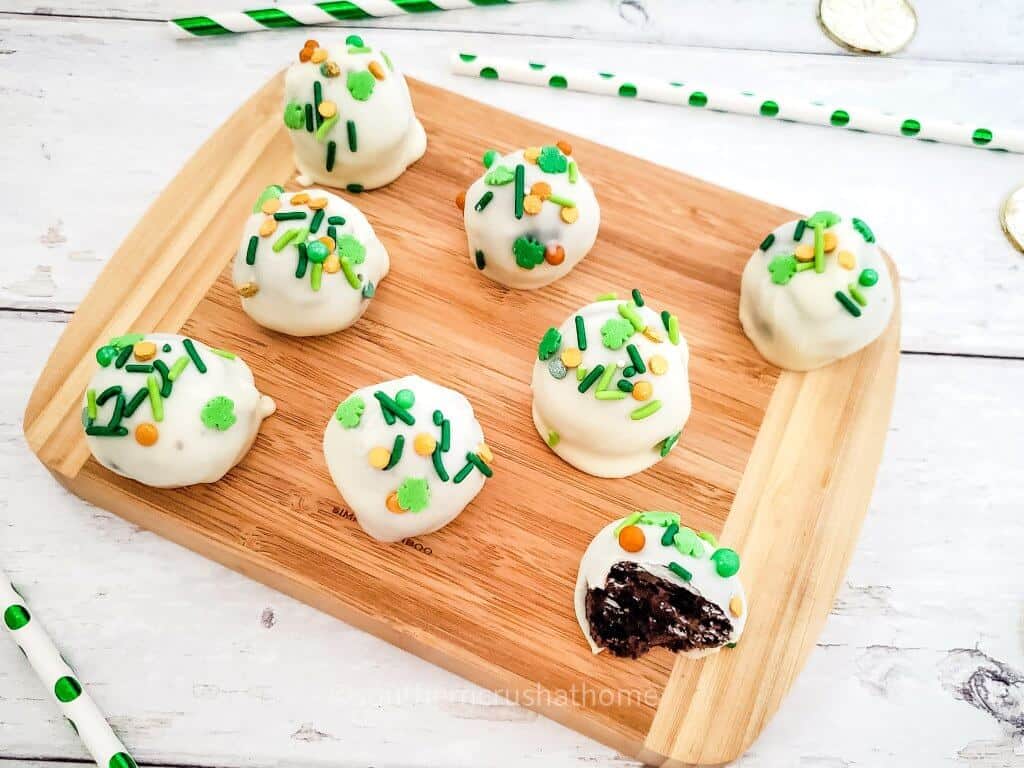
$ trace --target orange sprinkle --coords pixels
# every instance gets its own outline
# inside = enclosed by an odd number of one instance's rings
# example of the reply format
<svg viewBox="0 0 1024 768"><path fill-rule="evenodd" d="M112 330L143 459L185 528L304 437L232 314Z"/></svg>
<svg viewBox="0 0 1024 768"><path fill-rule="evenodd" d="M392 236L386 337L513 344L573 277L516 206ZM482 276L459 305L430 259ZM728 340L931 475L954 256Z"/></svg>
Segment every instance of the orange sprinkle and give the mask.
<svg viewBox="0 0 1024 768"><path fill-rule="evenodd" d="M646 401L653 395L653 387L649 382L643 381L635 382L632 392L632 397L638 401Z"/></svg>
<svg viewBox="0 0 1024 768"><path fill-rule="evenodd" d="M259 230L259 235L265 237L274 233L277 227L277 221L271 217L267 217L261 224Z"/></svg>
<svg viewBox="0 0 1024 768"><path fill-rule="evenodd" d="M332 118L337 112L337 106L335 102L329 100L325 100L320 103L318 107L318 111L321 116L325 118Z"/></svg>
<svg viewBox="0 0 1024 768"><path fill-rule="evenodd" d="M563 154L567 156L571 156L573 150L572 145L567 142L563 140L556 141L556 145Z"/></svg>
<svg viewBox="0 0 1024 768"><path fill-rule="evenodd" d="M312 56L313 50L312 48L306 47L301 50L298 57L300 62L309 62Z"/></svg>
<svg viewBox="0 0 1024 768"><path fill-rule="evenodd" d="M336 244L333 238L329 236L325 235L318 238L318 241L325 245L327 248L329 253L334 251Z"/></svg>
<svg viewBox="0 0 1024 768"><path fill-rule="evenodd" d="M465 208L466 195L465 191L460 191L457 195L455 199L455 204L459 210L464 210Z"/></svg>
<svg viewBox="0 0 1024 768"><path fill-rule="evenodd" d="M564 262L565 258L565 254L563 246L552 243L547 246L545 250L545 259L547 263L556 266Z"/></svg>
<svg viewBox="0 0 1024 768"><path fill-rule="evenodd" d="M543 200L538 196L531 194L525 196L523 200L523 209L527 214L536 215L540 213L543 205Z"/></svg>
<svg viewBox="0 0 1024 768"><path fill-rule="evenodd" d="M314 39L307 39L304 44L304 48L314 48L319 47L319 42Z"/></svg>
<svg viewBox="0 0 1024 768"><path fill-rule="evenodd" d="M248 282L238 286L236 290L239 296L246 298L250 298L259 292L259 288L257 284L252 282Z"/></svg>
<svg viewBox="0 0 1024 768"><path fill-rule="evenodd" d="M831 252L837 247L838 239L836 235L832 232L824 232L824 250L827 254Z"/></svg>
<svg viewBox="0 0 1024 768"><path fill-rule="evenodd" d="M805 262L813 261L814 257L814 247L810 244L800 244L795 250L795 256L798 261Z"/></svg>
<svg viewBox="0 0 1024 768"><path fill-rule="evenodd" d="M552 193L552 188L547 182L539 181L531 185L530 194L539 197L543 200L547 200Z"/></svg>
<svg viewBox="0 0 1024 768"><path fill-rule="evenodd" d="M310 198L307 192L301 192L293 195L290 199L290 203L294 205L300 205L304 204L308 202Z"/></svg>
<svg viewBox="0 0 1024 768"><path fill-rule="evenodd" d="M325 208L327 206L328 202L327 198L317 198L309 201L308 206L310 209L317 210Z"/></svg>
<svg viewBox="0 0 1024 768"><path fill-rule="evenodd" d="M663 339L659 332L650 326L646 326L642 332L645 337L652 341L656 343L662 343Z"/></svg>
<svg viewBox="0 0 1024 768"><path fill-rule="evenodd" d="M385 73L379 63L375 61L371 61L368 66L368 69L377 81L381 81L385 79Z"/></svg>
<svg viewBox="0 0 1024 768"><path fill-rule="evenodd" d="M645 535L642 529L635 525L627 525L619 533L618 540L620 547L626 551L634 553L643 549L645 545Z"/></svg>
<svg viewBox="0 0 1024 768"><path fill-rule="evenodd" d="M524 159L531 163L535 163L539 157L541 151L539 147L529 147L524 150Z"/></svg>
<svg viewBox="0 0 1024 768"><path fill-rule="evenodd" d="M578 348L572 347L568 347L562 351L560 358L566 368L577 368L582 362L582 353Z"/></svg>
<svg viewBox="0 0 1024 768"><path fill-rule="evenodd" d="M135 438L138 444L147 447L154 445L158 441L159 433L157 427L153 424L148 422L137 425L135 432Z"/></svg>
<svg viewBox="0 0 1024 768"><path fill-rule="evenodd" d="M313 50L310 60L313 63L321 63L327 59L327 51L321 48L317 48Z"/></svg>
<svg viewBox="0 0 1024 768"><path fill-rule="evenodd" d="M279 198L272 198L265 200L261 207L261 211L266 214L271 215L279 210L281 205Z"/></svg>
<svg viewBox="0 0 1024 768"><path fill-rule="evenodd" d="M840 266L848 270L852 270L856 265L856 258L851 252L843 250L839 252L837 256L837 260Z"/></svg>
<svg viewBox="0 0 1024 768"><path fill-rule="evenodd" d="M578 208L574 207L562 207L560 214L563 221L569 224L571 224L577 221L579 213Z"/></svg>
<svg viewBox="0 0 1024 768"><path fill-rule="evenodd" d="M331 253L324 262L323 265L324 272L331 274L338 272L340 269L340 259L337 254Z"/></svg>
<svg viewBox="0 0 1024 768"><path fill-rule="evenodd" d="M386 506L389 511L396 514L401 514L407 512L399 505L397 492L391 492L386 499Z"/></svg>
<svg viewBox="0 0 1024 768"><path fill-rule="evenodd" d="M734 595L730 600L729 605L729 609L733 616L738 617L742 617L744 608L742 599L738 595Z"/></svg>
<svg viewBox="0 0 1024 768"><path fill-rule="evenodd" d="M437 443L436 439L428 433L423 432L416 435L414 442L414 449L417 454L421 456L429 456L433 454Z"/></svg>
<svg viewBox="0 0 1024 768"><path fill-rule="evenodd" d="M662 355L653 355L648 362L648 367L654 375L662 375L668 371L668 362Z"/></svg>
<svg viewBox="0 0 1024 768"><path fill-rule="evenodd" d="M391 458L391 450L381 446L376 446L369 451L368 456L368 462L372 468L383 469L389 462Z"/></svg>
<svg viewBox="0 0 1024 768"><path fill-rule="evenodd" d="M135 344L133 350L135 359L141 362L144 362L154 358L157 352L157 347L153 342L143 341Z"/></svg>

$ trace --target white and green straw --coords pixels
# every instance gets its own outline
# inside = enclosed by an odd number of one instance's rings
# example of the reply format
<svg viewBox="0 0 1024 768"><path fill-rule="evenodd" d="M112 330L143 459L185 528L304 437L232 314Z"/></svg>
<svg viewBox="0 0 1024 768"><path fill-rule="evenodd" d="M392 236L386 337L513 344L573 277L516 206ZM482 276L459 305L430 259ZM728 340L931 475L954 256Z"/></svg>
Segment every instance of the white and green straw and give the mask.
<svg viewBox="0 0 1024 768"><path fill-rule="evenodd" d="M810 101L773 100L749 91L734 90L653 77L630 77L610 72L592 71L526 60L454 51L451 61L452 71L458 75L662 103L866 132L1008 152L1024 153L1024 130L1017 128L997 129L980 125L929 119L922 116L899 115L874 109Z"/></svg>
<svg viewBox="0 0 1024 768"><path fill-rule="evenodd" d="M82 687L75 674L53 643L36 617L32 615L23 597L16 591L4 572L0 568L0 608L3 612L3 624L82 741L91 756L100 768L136 768L136 763L119 740L90 696Z"/></svg>
<svg viewBox="0 0 1024 768"><path fill-rule="evenodd" d="M299 5L276 5L272 7L170 19L167 23L175 37L186 39L249 32L302 27L381 17L396 16L425 12L510 4L529 0L337 0Z"/></svg>

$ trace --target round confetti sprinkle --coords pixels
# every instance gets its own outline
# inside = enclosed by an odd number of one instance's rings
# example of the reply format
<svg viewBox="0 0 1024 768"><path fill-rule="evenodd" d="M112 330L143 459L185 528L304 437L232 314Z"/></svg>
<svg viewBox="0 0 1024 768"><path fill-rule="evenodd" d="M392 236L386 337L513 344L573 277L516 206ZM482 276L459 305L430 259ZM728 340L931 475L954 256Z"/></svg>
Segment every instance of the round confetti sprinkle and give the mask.
<svg viewBox="0 0 1024 768"><path fill-rule="evenodd" d="M321 48L316 48L313 52L310 58L310 62L317 64L324 62L327 58L327 51Z"/></svg>
<svg viewBox="0 0 1024 768"><path fill-rule="evenodd" d="M834 232L824 232L824 250L826 253L830 253L837 247L838 239Z"/></svg>
<svg viewBox="0 0 1024 768"><path fill-rule="evenodd" d="M582 361L582 353L578 348L572 347L568 347L561 352L561 361L566 367L570 369L578 367Z"/></svg>
<svg viewBox="0 0 1024 768"><path fill-rule="evenodd" d="M524 158L527 162L535 163L539 157L541 153L541 147L529 147L524 150Z"/></svg>
<svg viewBox="0 0 1024 768"><path fill-rule="evenodd" d="M141 362L149 361L155 357L157 353L157 346L152 342L144 341L134 344L133 351L135 359Z"/></svg>
<svg viewBox="0 0 1024 768"><path fill-rule="evenodd" d="M555 243L549 243L545 249L544 259L549 264L555 266L562 264L565 259L565 252L562 245Z"/></svg>
<svg viewBox="0 0 1024 768"><path fill-rule="evenodd" d="M563 221L569 224L575 223L578 220L579 212L577 207L574 206L570 207L561 207L560 215Z"/></svg>
<svg viewBox="0 0 1024 768"><path fill-rule="evenodd" d="M415 402L415 396L411 389L401 389L395 396L396 403L403 408L407 409L412 407Z"/></svg>
<svg viewBox="0 0 1024 768"><path fill-rule="evenodd" d="M376 469L382 469L390 463L391 454L390 450L384 447L378 446L371 449L368 454L368 461L371 466Z"/></svg>
<svg viewBox="0 0 1024 768"><path fill-rule="evenodd" d="M633 525L628 525L621 529L618 536L618 541L621 548L626 551L633 553L638 552L644 548L646 542L644 532L639 526Z"/></svg>
<svg viewBox="0 0 1024 768"><path fill-rule="evenodd" d="M879 277L877 272L873 269L868 268L861 271L858 281L862 286L869 287L874 286L878 281Z"/></svg>
<svg viewBox="0 0 1024 768"><path fill-rule="evenodd" d="M536 215L542 210L543 200L538 196L531 194L525 196L523 200L523 209L527 214Z"/></svg>
<svg viewBox="0 0 1024 768"><path fill-rule="evenodd" d="M730 613L737 618L742 617L743 613L743 600L737 595L735 595L730 598L729 607Z"/></svg>
<svg viewBox="0 0 1024 768"><path fill-rule="evenodd" d="M315 241L306 244L306 251L309 261L315 264L325 262L329 255L329 250L325 244L319 241Z"/></svg>
<svg viewBox="0 0 1024 768"><path fill-rule="evenodd" d="M118 351L116 347L112 346L102 346L96 350L96 359L99 365L103 367L108 367L118 355Z"/></svg>
<svg viewBox="0 0 1024 768"><path fill-rule="evenodd" d="M652 374L657 375L662 375L668 371L668 362L662 355L653 355L648 362L648 367Z"/></svg>
<svg viewBox="0 0 1024 768"><path fill-rule="evenodd" d="M320 71L323 76L329 78L334 78L340 76L340 67L335 61L329 60L321 63Z"/></svg>
<svg viewBox="0 0 1024 768"><path fill-rule="evenodd" d="M643 381L634 382L632 393L634 399L641 402L650 399L653 393L653 387L649 382Z"/></svg>
<svg viewBox="0 0 1024 768"><path fill-rule="evenodd" d="M318 107L318 111L321 116L325 118L331 118L337 114L337 106L335 102L329 100L325 100L320 103Z"/></svg>
<svg viewBox="0 0 1024 768"><path fill-rule="evenodd" d="M402 514L406 512L406 510L402 509L399 503L397 492L391 492L386 499L386 508L391 512L397 514Z"/></svg>
<svg viewBox="0 0 1024 768"><path fill-rule="evenodd" d="M437 443L436 439L431 435L427 433L418 433L414 440L414 449L417 454L421 456L428 456L432 455L436 447Z"/></svg>
<svg viewBox="0 0 1024 768"><path fill-rule="evenodd" d="M856 264L856 260L854 254L848 251L840 251L837 256L837 261L841 267L847 270L851 270L855 268Z"/></svg>
<svg viewBox="0 0 1024 768"><path fill-rule="evenodd" d="M153 445L158 441L159 433L155 424L146 422L138 425L135 430L135 438L138 444L148 447Z"/></svg>
<svg viewBox="0 0 1024 768"><path fill-rule="evenodd" d="M258 284L251 282L247 282L237 287L236 292L243 298L251 298L259 293L259 288Z"/></svg>
<svg viewBox="0 0 1024 768"><path fill-rule="evenodd" d="M814 247L810 244L800 244L795 250L795 258L801 262L810 262L814 260Z"/></svg>
<svg viewBox="0 0 1024 768"><path fill-rule="evenodd" d="M541 181L533 183L530 189L530 194L538 197L542 200L546 200L552 195L552 188L547 182Z"/></svg>
<svg viewBox="0 0 1024 768"><path fill-rule="evenodd" d="M341 268L340 258L335 254L331 254L323 263L324 272L331 274L337 273Z"/></svg>
<svg viewBox="0 0 1024 768"><path fill-rule="evenodd" d="M277 227L277 222L273 218L267 217L261 224L258 231L259 231L260 236L266 237L274 233Z"/></svg>

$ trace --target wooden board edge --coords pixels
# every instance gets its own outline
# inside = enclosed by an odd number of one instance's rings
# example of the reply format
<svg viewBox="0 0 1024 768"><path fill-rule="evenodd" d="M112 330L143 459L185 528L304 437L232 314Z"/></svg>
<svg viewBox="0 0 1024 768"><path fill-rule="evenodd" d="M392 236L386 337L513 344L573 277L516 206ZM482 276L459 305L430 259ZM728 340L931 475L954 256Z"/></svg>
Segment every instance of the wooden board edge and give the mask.
<svg viewBox="0 0 1024 768"><path fill-rule="evenodd" d="M780 705L804 665L824 625L850 561L871 498L892 410L900 352L900 306L897 270L887 256L895 292L893 318L884 334L861 352L822 369L804 373L782 371L721 537L724 544L741 552L750 612L740 647L697 661L683 657L677 659L641 753L647 762L663 766L715 766L735 761L750 747ZM793 560L791 552L777 545L781 537L808 554ZM786 606L782 611L758 610L758 604ZM836 470L857 463L857 472Z"/></svg>

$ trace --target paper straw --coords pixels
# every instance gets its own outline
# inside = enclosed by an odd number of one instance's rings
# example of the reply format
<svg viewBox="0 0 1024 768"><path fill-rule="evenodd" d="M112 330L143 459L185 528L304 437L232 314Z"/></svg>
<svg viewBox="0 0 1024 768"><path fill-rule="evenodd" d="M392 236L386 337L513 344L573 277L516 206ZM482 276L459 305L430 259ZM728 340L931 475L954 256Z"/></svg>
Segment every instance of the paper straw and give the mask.
<svg viewBox="0 0 1024 768"><path fill-rule="evenodd" d="M0 606L3 610L3 624L78 735L95 762L102 768L136 768L136 763L119 740L88 693L84 691L74 672L64 660L37 618L31 614L26 602L14 588L4 572L0 569Z"/></svg>
<svg viewBox="0 0 1024 768"><path fill-rule="evenodd" d="M167 23L175 37L183 39L276 29L320 25L371 18L405 15L431 11L452 10L482 6L505 5L528 0L338 0L334 1L296 5L282 5L273 7L171 19Z"/></svg>
<svg viewBox="0 0 1024 768"><path fill-rule="evenodd" d="M608 72L594 72L538 62L454 51L451 60L452 71L458 75L649 101L802 123L1001 151L1024 152L1024 130L1013 128L999 129L905 114L901 115L844 104L827 105L818 101L774 100L750 92L650 77L629 77Z"/></svg>

